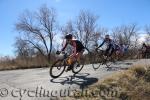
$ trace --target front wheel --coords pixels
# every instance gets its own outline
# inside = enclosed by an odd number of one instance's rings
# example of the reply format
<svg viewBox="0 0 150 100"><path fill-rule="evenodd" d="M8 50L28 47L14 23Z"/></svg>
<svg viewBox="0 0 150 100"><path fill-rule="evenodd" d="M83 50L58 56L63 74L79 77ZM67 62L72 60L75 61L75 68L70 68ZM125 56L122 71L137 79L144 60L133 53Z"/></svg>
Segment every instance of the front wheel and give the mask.
<svg viewBox="0 0 150 100"><path fill-rule="evenodd" d="M66 67L63 60L58 60L55 62L54 63L50 68L50 72L49 72L51 77L53 78L57 78L61 75L63 75L61 74L65 71L65 67Z"/></svg>
<svg viewBox="0 0 150 100"><path fill-rule="evenodd" d="M99 54L95 54L92 58L92 65L95 70L99 68L100 67L102 63L101 64L102 60L102 59Z"/></svg>

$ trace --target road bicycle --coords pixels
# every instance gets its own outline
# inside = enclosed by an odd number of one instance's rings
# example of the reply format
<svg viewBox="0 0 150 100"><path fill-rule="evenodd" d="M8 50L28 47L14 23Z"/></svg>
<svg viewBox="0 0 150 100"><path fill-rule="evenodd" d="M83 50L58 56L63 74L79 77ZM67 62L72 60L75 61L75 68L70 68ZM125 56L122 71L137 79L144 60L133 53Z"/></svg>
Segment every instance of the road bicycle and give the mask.
<svg viewBox="0 0 150 100"><path fill-rule="evenodd" d="M58 58L52 65L50 68L49 72L51 77L53 78L57 78L62 75L65 70L67 72L68 67L70 67L70 65L68 63L69 55L67 53L63 52L62 51L59 55L58 53L56 54L60 56ZM80 59L79 61L76 59L71 66L73 66L71 69L74 74L76 74L80 72L84 66L85 62L84 58L84 54Z"/></svg>
<svg viewBox="0 0 150 100"><path fill-rule="evenodd" d="M92 52L90 52L91 62L92 65L95 70L97 69L102 65L106 65L107 68L109 68L112 64L116 62L116 59L113 57L115 56L114 53L111 57L105 56L104 57L104 53L105 51L101 49L96 49Z"/></svg>

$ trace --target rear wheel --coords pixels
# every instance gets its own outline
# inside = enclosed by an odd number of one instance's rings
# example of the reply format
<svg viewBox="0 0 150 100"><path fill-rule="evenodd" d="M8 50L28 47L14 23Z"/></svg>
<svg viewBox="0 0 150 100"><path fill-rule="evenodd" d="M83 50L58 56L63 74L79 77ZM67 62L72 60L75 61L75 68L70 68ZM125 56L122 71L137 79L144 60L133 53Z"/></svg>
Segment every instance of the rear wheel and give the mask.
<svg viewBox="0 0 150 100"><path fill-rule="evenodd" d="M113 57L107 57L107 60L106 58L105 63L106 67L110 67L112 64L116 62L116 59Z"/></svg>
<svg viewBox="0 0 150 100"><path fill-rule="evenodd" d="M105 67L110 67L111 66L113 62L109 61L106 61L105 65L107 66Z"/></svg>
<svg viewBox="0 0 150 100"><path fill-rule="evenodd" d="M72 72L75 74L79 73L82 69L83 68L85 63L85 59L84 58L86 57L83 56L81 57L79 63L77 60L73 65Z"/></svg>
<svg viewBox="0 0 150 100"><path fill-rule="evenodd" d="M50 68L50 72L49 72L51 77L53 78L57 78L61 75L63 75L61 74L65 71L65 67L66 67L63 60L57 60Z"/></svg>

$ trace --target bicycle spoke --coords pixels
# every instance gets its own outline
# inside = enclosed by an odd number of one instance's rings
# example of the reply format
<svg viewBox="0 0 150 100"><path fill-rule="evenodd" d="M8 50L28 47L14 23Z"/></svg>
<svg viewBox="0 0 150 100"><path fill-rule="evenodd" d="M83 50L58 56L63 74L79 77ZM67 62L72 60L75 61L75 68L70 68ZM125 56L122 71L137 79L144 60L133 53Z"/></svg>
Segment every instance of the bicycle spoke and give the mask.
<svg viewBox="0 0 150 100"><path fill-rule="evenodd" d="M102 61L101 60L100 55L96 54L93 58L92 61L92 65L95 70L99 68L101 64Z"/></svg>
<svg viewBox="0 0 150 100"><path fill-rule="evenodd" d="M80 72L84 66L85 62L84 56L83 58L82 56L79 62L75 62L75 63L72 69L72 72L76 74Z"/></svg>
<svg viewBox="0 0 150 100"><path fill-rule="evenodd" d="M60 76L64 71L66 66L64 66L64 64L62 60L59 60L57 61L51 66L50 71L50 76L54 78L56 78Z"/></svg>

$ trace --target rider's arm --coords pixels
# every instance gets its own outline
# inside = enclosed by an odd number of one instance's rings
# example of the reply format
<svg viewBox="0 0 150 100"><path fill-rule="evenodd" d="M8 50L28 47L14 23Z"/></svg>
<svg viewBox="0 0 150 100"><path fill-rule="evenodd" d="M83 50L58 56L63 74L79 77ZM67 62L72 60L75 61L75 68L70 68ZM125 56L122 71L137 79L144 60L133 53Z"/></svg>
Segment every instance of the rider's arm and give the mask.
<svg viewBox="0 0 150 100"><path fill-rule="evenodd" d="M64 51L68 44L69 43L65 43L64 47L60 50L63 51Z"/></svg>
<svg viewBox="0 0 150 100"><path fill-rule="evenodd" d="M104 45L105 41L105 40L97 47L99 48Z"/></svg>

